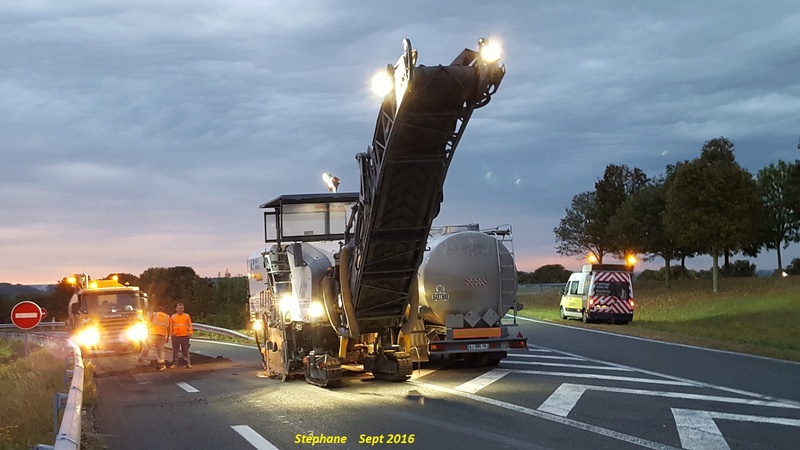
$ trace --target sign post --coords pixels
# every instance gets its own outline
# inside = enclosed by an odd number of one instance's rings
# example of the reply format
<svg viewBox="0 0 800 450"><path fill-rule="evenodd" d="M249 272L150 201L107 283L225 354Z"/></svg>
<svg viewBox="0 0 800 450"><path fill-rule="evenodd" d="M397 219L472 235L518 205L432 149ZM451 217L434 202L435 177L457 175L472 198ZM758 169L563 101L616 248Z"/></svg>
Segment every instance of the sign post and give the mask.
<svg viewBox="0 0 800 450"><path fill-rule="evenodd" d="M27 357L29 353L28 344L28 330L38 325L43 316L42 310L36 303L29 301L22 301L13 307L11 314L11 321L20 329L26 330L24 342L24 353Z"/></svg>

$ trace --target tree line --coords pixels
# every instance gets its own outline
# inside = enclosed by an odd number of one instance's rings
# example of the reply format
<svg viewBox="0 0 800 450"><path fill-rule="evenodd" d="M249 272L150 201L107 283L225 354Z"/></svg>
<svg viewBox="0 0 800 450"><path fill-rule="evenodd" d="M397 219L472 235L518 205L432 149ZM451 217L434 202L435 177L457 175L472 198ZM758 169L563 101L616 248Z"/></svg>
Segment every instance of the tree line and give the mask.
<svg viewBox="0 0 800 450"><path fill-rule="evenodd" d="M664 174L650 178L639 168L630 168L625 165L608 165L602 178L595 183L595 189L575 195L555 231L558 253L565 256L591 255L601 264L606 254L621 258L630 253L642 255L647 259L663 259L667 285L671 279L671 261L680 261L684 270L686 257L709 255L712 259L712 284L714 292L718 292L720 267L719 260L723 257L725 270L731 271L730 257L739 254L753 258L765 249L777 250L778 271L783 271L781 251L791 243L800 241L800 159L793 162L779 161L760 170L755 176L739 165L734 156L734 144L723 136L705 142L698 157L667 166Z"/></svg>

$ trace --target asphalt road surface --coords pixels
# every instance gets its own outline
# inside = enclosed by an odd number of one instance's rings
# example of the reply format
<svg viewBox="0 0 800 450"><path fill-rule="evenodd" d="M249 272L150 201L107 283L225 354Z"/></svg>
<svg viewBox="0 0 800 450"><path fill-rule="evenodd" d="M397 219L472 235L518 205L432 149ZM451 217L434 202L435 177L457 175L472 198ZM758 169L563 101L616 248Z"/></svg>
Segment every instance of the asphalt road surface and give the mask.
<svg viewBox="0 0 800 450"><path fill-rule="evenodd" d="M97 411L98 427L112 449L236 449L353 448L576 449L677 448L698 449L796 449L800 440L800 364L656 342L610 334L615 326L597 325L588 330L541 322L520 320L519 330L529 338L529 350L513 353L495 369L436 361L415 371L411 381L397 383L381 382L362 372L349 372L340 388L324 389L306 384L301 378L283 383L263 377L256 348L193 340L193 369L180 368L159 372L152 367L136 366L135 356L96 359L100 399Z"/></svg>

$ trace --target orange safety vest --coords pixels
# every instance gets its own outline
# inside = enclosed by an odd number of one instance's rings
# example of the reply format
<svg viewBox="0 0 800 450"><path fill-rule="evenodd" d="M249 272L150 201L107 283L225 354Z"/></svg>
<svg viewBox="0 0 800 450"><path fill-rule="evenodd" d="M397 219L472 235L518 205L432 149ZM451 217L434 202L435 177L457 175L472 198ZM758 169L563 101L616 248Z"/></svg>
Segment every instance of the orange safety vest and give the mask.
<svg viewBox="0 0 800 450"><path fill-rule="evenodd" d="M192 324L191 320L190 315L185 313L181 314L175 313L170 318L170 327L171 331L170 335L175 336L191 336L193 333Z"/></svg>
<svg viewBox="0 0 800 450"><path fill-rule="evenodd" d="M169 319L170 319L169 315L164 312L154 312L156 313L151 313L149 323L149 334L154 335L164 336L168 336Z"/></svg>

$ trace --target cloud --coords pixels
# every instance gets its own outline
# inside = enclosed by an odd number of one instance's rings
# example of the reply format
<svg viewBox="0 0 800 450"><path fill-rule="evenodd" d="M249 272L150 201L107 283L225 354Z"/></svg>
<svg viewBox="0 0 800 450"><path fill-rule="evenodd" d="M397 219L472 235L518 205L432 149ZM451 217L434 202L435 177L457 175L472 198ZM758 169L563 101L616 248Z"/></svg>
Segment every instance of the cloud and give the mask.
<svg viewBox="0 0 800 450"><path fill-rule="evenodd" d="M354 156L371 144L379 102L368 90L371 75L399 58L404 38L410 38L422 65L448 64L464 47L474 47L480 37L497 37L503 44L507 74L491 103L475 112L454 157L445 187L445 202L436 224L509 222L515 226L515 250L521 270L548 260L557 261L553 231L574 194L591 190L607 164L626 164L656 175L672 162L697 157L704 141L723 135L735 142L739 161L752 172L780 158L795 160L800 96L797 30L800 17L793 2L771 2L758 8L726 2L679 2L629 5L612 2L509 2L464 6L456 1L387 3L365 6L360 2L286 2L245 0L216 3L142 1L134 5L90 0L77 3L30 1L0 3L0 159L0 282L49 282L75 270L139 272L152 265L186 264L209 277L229 268L233 274L244 270L245 257L263 242L260 204L283 193L322 192L321 172L332 172L342 180L341 191L358 191L360 179ZM103 250L83 251L89 240L100 240ZM759 267L774 266L773 255L758 259ZM799 254L794 244L784 255L784 261ZM42 254L54 262L41 265Z"/></svg>

